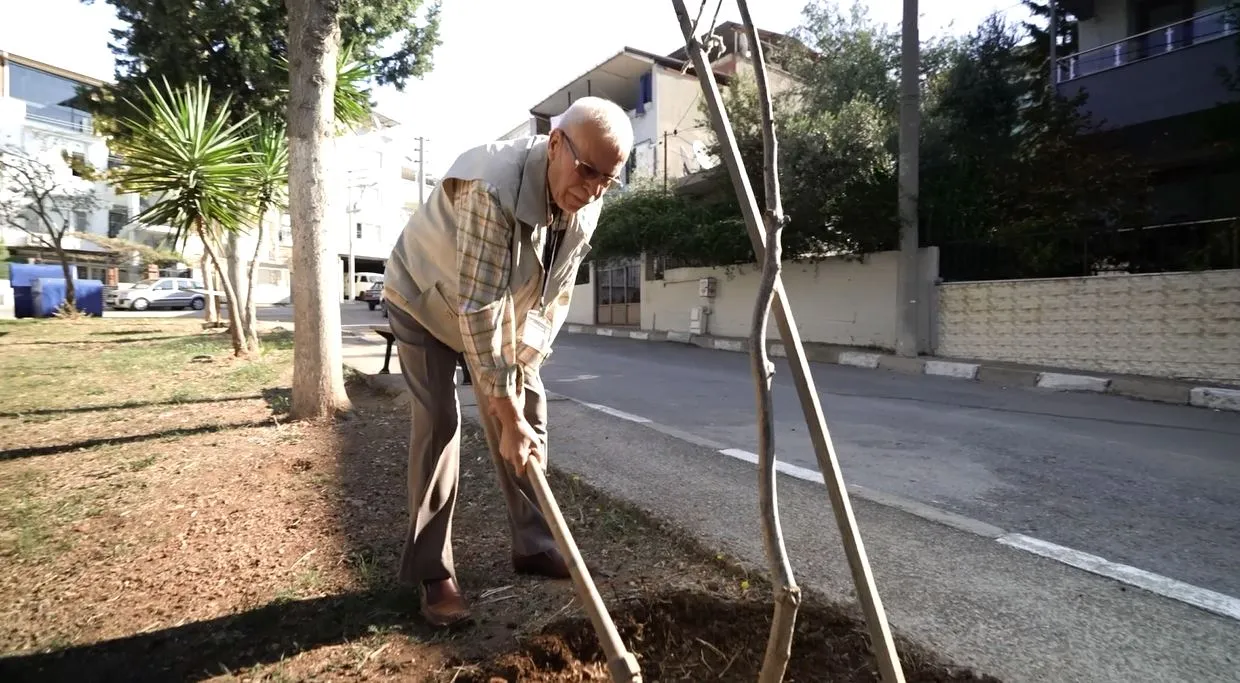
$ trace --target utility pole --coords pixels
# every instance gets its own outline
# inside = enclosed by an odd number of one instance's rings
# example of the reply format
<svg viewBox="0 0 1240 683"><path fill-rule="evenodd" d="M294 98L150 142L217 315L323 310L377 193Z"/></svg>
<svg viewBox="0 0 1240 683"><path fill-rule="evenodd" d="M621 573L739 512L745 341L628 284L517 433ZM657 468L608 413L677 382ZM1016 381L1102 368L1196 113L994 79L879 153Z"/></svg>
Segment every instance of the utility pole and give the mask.
<svg viewBox="0 0 1240 683"><path fill-rule="evenodd" d="M665 193L668 191L668 146L669 132L664 130L663 137L663 189Z"/></svg>
<svg viewBox="0 0 1240 683"><path fill-rule="evenodd" d="M355 268L354 245L354 236L355 230L354 217L358 209L359 199L347 195L347 213L346 228L348 232L348 244L346 268L345 286L342 295L342 300L353 300L354 296ZM350 170L348 174L349 182L346 192L351 196L354 190L353 179L355 171Z"/></svg>
<svg viewBox="0 0 1240 683"><path fill-rule="evenodd" d="M900 224L900 236L897 287L898 294L896 351L899 356L914 357L918 355L918 325L920 308L919 293L919 279L918 184L920 111L919 106L919 60L918 0L904 0L903 11L901 69L901 90L899 128L898 206Z"/></svg>
<svg viewBox="0 0 1240 683"><path fill-rule="evenodd" d="M419 207L424 206L424 155L425 139L422 135L417 138L419 142L418 151L418 187Z"/></svg>
<svg viewBox="0 0 1240 683"><path fill-rule="evenodd" d="M1057 60L1058 16L1057 6L1055 0L1048 0L1049 16L1049 49L1050 77L1049 86L1052 97L1055 94L1059 75Z"/></svg>

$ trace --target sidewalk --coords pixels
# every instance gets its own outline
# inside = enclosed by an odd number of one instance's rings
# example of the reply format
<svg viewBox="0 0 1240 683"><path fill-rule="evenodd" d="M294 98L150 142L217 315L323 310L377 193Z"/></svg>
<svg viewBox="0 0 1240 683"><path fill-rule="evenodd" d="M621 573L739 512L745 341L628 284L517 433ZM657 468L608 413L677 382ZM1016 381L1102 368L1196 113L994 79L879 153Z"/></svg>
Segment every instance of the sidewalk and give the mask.
<svg viewBox="0 0 1240 683"><path fill-rule="evenodd" d="M998 543L1002 529L970 528L945 518L941 523L853 495L852 502L891 624L897 632L939 651L946 658L1017 683L1170 681L1215 682L1234 681L1240 662L1240 623ZM755 467L721 455L708 443L690 441L553 395L551 407L551 462L615 497L635 504L759 573L766 573L757 512ZM782 522L798 583L836 600L853 604L853 590L824 486L783 475L778 481ZM345 337L346 364L363 373L382 367L384 344ZM375 386L395 394L404 390L399 376L365 375ZM476 408L462 410L469 419Z"/></svg>
<svg viewBox="0 0 1240 683"><path fill-rule="evenodd" d="M929 357L906 358L869 349L809 342L804 344L808 361L843 365L911 374L927 374L1012 387L1035 387L1054 390L1104 393L1132 398L1219 410L1240 411L1240 387L1150 377L1089 372L994 361L978 361ZM563 331L575 334L590 334L652 342L674 342L718 350L747 353L750 347L747 339L717 337L677 332L666 332L617 327L566 324ZM785 357L784 344L771 341L770 354L774 357Z"/></svg>

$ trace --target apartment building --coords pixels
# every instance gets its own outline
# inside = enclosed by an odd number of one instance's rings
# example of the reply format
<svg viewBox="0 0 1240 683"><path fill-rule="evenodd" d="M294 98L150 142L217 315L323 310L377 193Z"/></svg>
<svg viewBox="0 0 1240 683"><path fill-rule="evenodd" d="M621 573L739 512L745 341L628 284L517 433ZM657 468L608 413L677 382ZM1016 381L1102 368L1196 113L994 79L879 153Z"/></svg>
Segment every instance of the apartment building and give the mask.
<svg viewBox="0 0 1240 683"><path fill-rule="evenodd" d="M1240 63L1240 27L1235 8L1227 9L1227 0L1059 0L1060 5L1078 20L1078 46L1075 53L1058 57L1054 72L1060 94L1070 97L1086 94L1085 109L1101 124L1105 135L1143 161L1153 172L1155 220L1160 223L1223 220L1240 215L1240 199L1233 190L1240 185L1240 168L1216 145L1221 113L1240 102L1240 90L1226 83L1223 72L1237 73Z"/></svg>
<svg viewBox="0 0 1240 683"><path fill-rule="evenodd" d="M614 101L627 111L634 133L634 145L622 177L627 188L636 183L651 183L669 188L685 188L702 176L698 174L719 164L708 152L713 137L705 114L701 84L684 48L662 55L631 47L626 47L533 105L527 125L514 127L503 139L550 132L553 121L579 97L594 95ZM641 320L641 268L637 259L630 262L583 266L578 284L594 283L595 323L611 325L639 325ZM728 22L717 27L714 33L720 39L712 44L708 55L717 81L724 87L746 71L752 72L751 51L747 34L740 23ZM785 34L759 30L766 55L779 55L782 49L801 45ZM791 85L795 80L775 62L769 65L772 87L777 92Z"/></svg>
<svg viewBox="0 0 1240 683"><path fill-rule="evenodd" d="M17 55L0 52L0 146L17 150L54 168L59 176L78 175L64 159L63 154L79 163L101 170L117 162L110 154L106 140L94 134L92 118L82 99L81 90L101 86L98 80ZM77 193L95 195L93 210L63 210L63 218L75 232L124 237L150 244L167 233L148 226L133 226L130 220L144 208L143 199L135 195L120 195L103 183L93 183L82 178L66 179L63 184ZM90 241L68 236L63 243L77 267L78 277L107 280L112 262L107 252ZM6 224L0 227L0 233L13 259L55 262L54 256L39 239L21 228ZM124 282L136 281L147 275L135 266L121 266L114 275ZM31 229L39 229L40 222L28 213L20 217Z"/></svg>
<svg viewBox="0 0 1240 683"><path fill-rule="evenodd" d="M420 167L425 160L425 150L419 150L428 142L394 119L375 112L368 123L337 139L338 181L335 186L341 190L332 219L332 239L334 250L340 260L342 291L342 298L351 299L369 286L374 277L384 274L386 261L406 223L430 194L435 184ZM281 245L291 250L291 236L288 229L288 215L282 217ZM352 292L345 283L353 282Z"/></svg>

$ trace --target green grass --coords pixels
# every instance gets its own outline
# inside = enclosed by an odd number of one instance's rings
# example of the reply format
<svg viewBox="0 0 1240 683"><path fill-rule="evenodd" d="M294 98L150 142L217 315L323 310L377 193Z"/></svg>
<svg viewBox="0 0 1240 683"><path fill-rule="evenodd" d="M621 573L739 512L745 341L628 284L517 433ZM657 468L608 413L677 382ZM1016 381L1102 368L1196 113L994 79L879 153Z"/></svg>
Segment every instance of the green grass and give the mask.
<svg viewBox="0 0 1240 683"><path fill-rule="evenodd" d="M0 539L0 555L12 554L27 560L36 559L65 550L70 544L55 532L81 520L97 516L102 513L97 491L79 491L63 496L46 496L46 476L31 469L24 469L0 480L0 530L4 531Z"/></svg>
<svg viewBox="0 0 1240 683"><path fill-rule="evenodd" d="M279 384L292 359L292 335L286 332L269 334L262 339L261 351L250 359L234 359L228 334L201 332L197 321L165 321L142 323L93 319L72 321L54 320L0 321L0 379L0 404L6 412L131 405L138 403L189 403L206 399L255 393Z"/></svg>

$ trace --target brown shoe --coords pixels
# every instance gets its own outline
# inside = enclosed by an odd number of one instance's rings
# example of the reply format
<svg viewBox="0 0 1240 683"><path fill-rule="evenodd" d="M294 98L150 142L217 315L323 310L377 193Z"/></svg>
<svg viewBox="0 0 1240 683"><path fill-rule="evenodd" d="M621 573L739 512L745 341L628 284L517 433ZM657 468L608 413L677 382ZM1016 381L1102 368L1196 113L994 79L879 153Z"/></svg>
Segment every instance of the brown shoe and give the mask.
<svg viewBox="0 0 1240 683"><path fill-rule="evenodd" d="M571 575L566 561L558 550L552 549L538 554L523 556L513 556L513 565L516 573L541 576L556 579L570 579Z"/></svg>
<svg viewBox="0 0 1240 683"><path fill-rule="evenodd" d="M471 617L468 605L454 578L423 582L421 589L421 615L434 627L448 627L467 622Z"/></svg>

